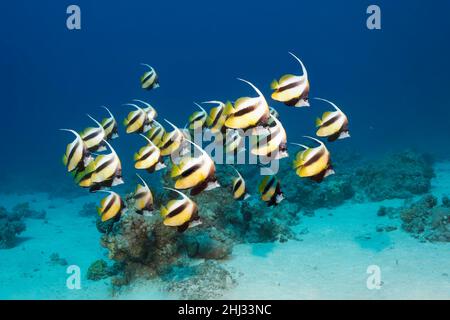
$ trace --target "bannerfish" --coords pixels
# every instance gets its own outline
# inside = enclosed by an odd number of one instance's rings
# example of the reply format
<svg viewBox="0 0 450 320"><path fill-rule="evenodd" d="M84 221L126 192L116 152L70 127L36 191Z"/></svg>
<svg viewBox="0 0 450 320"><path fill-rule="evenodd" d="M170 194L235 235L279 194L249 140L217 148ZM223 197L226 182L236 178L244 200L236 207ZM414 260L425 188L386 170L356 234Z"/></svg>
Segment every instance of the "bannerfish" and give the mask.
<svg viewBox="0 0 450 320"><path fill-rule="evenodd" d="M93 188L92 176L95 170L94 161L92 161L87 167L80 171L76 171L72 172L74 178L74 182L79 186L83 188L91 188L92 186L92 190L97 189L99 188Z"/></svg>
<svg viewBox="0 0 450 320"><path fill-rule="evenodd" d="M272 115L270 115L274 125L266 128L264 132L259 135L251 149L251 153L255 155L267 157L273 159L280 159L288 157L287 148L287 137L286 132L282 124L277 118Z"/></svg>
<svg viewBox="0 0 450 320"><path fill-rule="evenodd" d="M108 191L100 190L98 191L108 193L108 196L107 196L101 200L100 205L97 210L102 222L108 221L112 219L116 222L119 221L122 214L125 208L125 204L119 195L112 191Z"/></svg>
<svg viewBox="0 0 450 320"><path fill-rule="evenodd" d="M269 107L270 115L271 115L277 119L279 119L279 114L277 110L272 107ZM275 125L274 124L273 118L271 116L268 121L268 125L271 126Z"/></svg>
<svg viewBox="0 0 450 320"><path fill-rule="evenodd" d="M305 137L311 139L321 144L318 146L313 148L300 144L295 144L305 149L297 154L296 158L293 162L293 167L296 171L297 175L301 177L306 177L311 179L317 182L321 182L324 178L335 173L332 167L330 154L323 142L317 139L310 137Z"/></svg>
<svg viewBox="0 0 450 320"><path fill-rule="evenodd" d="M102 125L96 120L88 114L87 116L96 123L99 127L90 127L85 129L80 135L84 142L87 148L91 152L100 152L106 150L104 143L104 139L106 138L106 133Z"/></svg>
<svg viewBox="0 0 450 320"><path fill-rule="evenodd" d="M244 130L257 127L266 125L269 118L270 111L267 103L265 98L259 89L251 83L247 81L242 79L237 79L247 83L257 92L258 96L253 98L247 97L242 97L235 101L233 110L226 120L224 125L229 128L236 129L240 129Z"/></svg>
<svg viewBox="0 0 450 320"><path fill-rule="evenodd" d="M140 107L134 104L127 103L126 106L131 106L137 109L132 111L131 111L125 119L124 124L126 128L126 133L130 134L133 133L143 133L147 132L150 128L150 123L148 119L147 113Z"/></svg>
<svg viewBox="0 0 450 320"><path fill-rule="evenodd" d="M182 158L179 164L174 164L171 173L171 177L175 179L175 188L180 190L191 189L190 194L193 196L198 194L203 191L211 190L220 186L215 176L215 164L209 155L201 148L196 144L189 140L185 140L190 143L201 152L201 155L197 157L187 157Z"/></svg>
<svg viewBox="0 0 450 320"><path fill-rule="evenodd" d="M225 137L225 151L226 155L232 155L239 152L244 151L245 149L244 137L240 134L238 130L227 129Z"/></svg>
<svg viewBox="0 0 450 320"><path fill-rule="evenodd" d="M162 156L166 156L170 155L175 152L181 147L184 140L184 136L180 129L167 120L165 118L165 120L174 130L170 132L166 132L158 146L160 148L161 154Z"/></svg>
<svg viewBox="0 0 450 320"><path fill-rule="evenodd" d="M98 155L92 163L88 167L88 169L91 165L94 169L90 178L92 183L90 187L92 192L93 191L106 187L110 187L118 185L125 183L122 178L122 167L121 162L117 154L111 145L106 141L105 141L112 153L106 154Z"/></svg>
<svg viewBox="0 0 450 320"><path fill-rule="evenodd" d="M290 74L286 74L279 79L279 81L273 80L271 84L271 89L276 90L271 94L272 99L282 102L287 106L304 107L309 107L309 98L308 98L310 87L307 70L301 60L294 55L293 53L289 52L300 64L302 69L302 75L298 76Z"/></svg>
<svg viewBox="0 0 450 320"><path fill-rule="evenodd" d="M61 131L65 131L73 133L76 137L74 141L67 145L66 151L63 157L63 163L67 168L68 172L78 171L82 170L90 164L93 160L84 142L81 137L76 131L69 129L60 129Z"/></svg>
<svg viewBox="0 0 450 320"><path fill-rule="evenodd" d="M142 185L138 184L133 195L134 201L134 207L137 213L140 214L147 215L152 213L154 209L153 202L153 196L151 191L147 184L142 177L138 174L136 174L142 182Z"/></svg>
<svg viewBox="0 0 450 320"><path fill-rule="evenodd" d="M266 202L269 207L278 205L284 198L283 194L281 191L280 183L275 175L270 176L265 176L259 186L259 191L261 195L261 199Z"/></svg>
<svg viewBox="0 0 450 320"><path fill-rule="evenodd" d="M324 101L332 105L336 111L332 112L329 111L324 113L321 118L316 118L316 125L318 128L316 135L320 137L327 137L328 141L332 142L338 139L344 139L350 137L348 126L348 119L346 115L341 111L339 107L332 102L325 99L314 98L318 100Z"/></svg>
<svg viewBox="0 0 450 320"><path fill-rule="evenodd" d="M141 87L146 90L149 90L157 88L160 86L158 76L154 68L147 64L142 63L140 64L149 68L149 70L144 73L141 77Z"/></svg>
<svg viewBox="0 0 450 320"><path fill-rule="evenodd" d="M134 102L138 102L144 104L145 106L143 109L147 115L148 122L151 123L156 119L157 115L158 115L156 109L148 103L144 101L137 99L133 99Z"/></svg>
<svg viewBox="0 0 450 320"><path fill-rule="evenodd" d="M195 111L189 118L188 126L189 130L194 131L199 130L197 129L202 129L207 119L208 114L206 110L200 105L197 103L193 103L198 106L200 110L199 111Z"/></svg>
<svg viewBox="0 0 450 320"><path fill-rule="evenodd" d="M163 137L166 132L164 128L160 123L155 120L154 120L149 131L146 134L147 137L157 146L159 145Z"/></svg>
<svg viewBox="0 0 450 320"><path fill-rule="evenodd" d="M233 198L236 200L244 200L250 197L250 196L247 192L246 184L245 181L237 169L233 167L233 168L238 175L238 177L237 178L233 178L233 184L232 188L233 194Z"/></svg>
<svg viewBox="0 0 450 320"><path fill-rule="evenodd" d="M224 125L226 120L228 116L233 110L233 106L229 101L225 104L220 101L206 101L205 104L215 104L218 106L212 107L210 111L208 116L206 120L206 124L213 134L224 133L224 129L225 129Z"/></svg>
<svg viewBox="0 0 450 320"><path fill-rule="evenodd" d="M146 170L150 173L160 170L166 167L163 161L159 148L148 138L144 135L141 134L142 137L148 141L148 144L140 149L134 156L135 166L136 169L142 169Z"/></svg>
<svg viewBox="0 0 450 320"><path fill-rule="evenodd" d="M117 122L114 116L106 106L101 106L109 113L110 117L108 118L104 118L101 123L105 131L105 140L109 140L118 138L118 127Z"/></svg>
<svg viewBox="0 0 450 320"><path fill-rule="evenodd" d="M178 232L184 232L189 228L201 224L201 222L198 213L198 208L195 202L194 202L181 192L175 189L165 187L165 189L175 192L182 196L182 199L174 200L169 201L165 206L162 206L160 211L163 218L163 224L167 226L173 227L177 227Z"/></svg>

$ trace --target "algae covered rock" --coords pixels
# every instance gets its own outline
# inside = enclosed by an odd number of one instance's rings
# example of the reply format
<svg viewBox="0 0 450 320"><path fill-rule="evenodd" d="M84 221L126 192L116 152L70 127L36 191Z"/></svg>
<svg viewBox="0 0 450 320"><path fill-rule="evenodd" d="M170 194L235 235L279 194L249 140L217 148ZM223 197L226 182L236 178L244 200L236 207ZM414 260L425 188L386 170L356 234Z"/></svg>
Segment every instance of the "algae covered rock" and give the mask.
<svg viewBox="0 0 450 320"><path fill-rule="evenodd" d="M87 273L87 279L91 280L96 281L110 277L117 274L119 271L119 266L120 265L116 264L112 266L108 266L107 262L105 260L101 259L93 262L89 267Z"/></svg>

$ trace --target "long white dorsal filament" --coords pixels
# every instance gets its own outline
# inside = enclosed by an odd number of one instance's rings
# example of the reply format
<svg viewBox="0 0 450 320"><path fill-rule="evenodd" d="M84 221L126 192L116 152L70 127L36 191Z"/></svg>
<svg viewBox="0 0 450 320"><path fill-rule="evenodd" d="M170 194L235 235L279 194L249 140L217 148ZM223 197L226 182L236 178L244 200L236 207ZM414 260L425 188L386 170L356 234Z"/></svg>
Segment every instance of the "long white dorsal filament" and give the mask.
<svg viewBox="0 0 450 320"><path fill-rule="evenodd" d="M303 76L306 78L308 78L308 74L306 69L303 63L297 56L290 52L288 53L295 58L300 64L302 69Z"/></svg>
<svg viewBox="0 0 450 320"><path fill-rule="evenodd" d="M336 110L337 111L341 113L342 113L341 109L335 104L332 102L328 100L321 98L315 97L314 99L326 102L333 106Z"/></svg>
<svg viewBox="0 0 450 320"><path fill-rule="evenodd" d="M171 188L167 187L163 187L164 189L172 191L177 193L183 197L185 199L189 201L191 201L186 195L178 190Z"/></svg>

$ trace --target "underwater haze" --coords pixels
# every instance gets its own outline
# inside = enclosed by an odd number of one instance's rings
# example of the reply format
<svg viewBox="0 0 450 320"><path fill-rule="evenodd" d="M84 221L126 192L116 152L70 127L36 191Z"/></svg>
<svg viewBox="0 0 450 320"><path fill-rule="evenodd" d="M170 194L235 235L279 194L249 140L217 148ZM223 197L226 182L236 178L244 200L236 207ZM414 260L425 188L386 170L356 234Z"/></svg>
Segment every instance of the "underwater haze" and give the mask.
<svg viewBox="0 0 450 320"><path fill-rule="evenodd" d="M3 3L0 25L2 116L1 132L3 151L0 163L0 299L388 299L450 299L450 229L447 224L450 213L450 94L450 34L450 1L345 1L220 1L17 1ZM236 174L230 166L216 164L216 177L221 186L190 197L198 205L201 224L180 232L163 223L158 210L173 195L164 187L174 187L169 159L164 160L168 168L154 174L134 169L133 155L145 144L140 136L126 133L123 121L133 108L122 105L138 98L149 103L157 110L157 120L169 130L164 118L183 129L193 111L199 111L194 102L214 100L235 102L239 97L256 97L254 90L236 78L248 80L263 92L269 106L276 109L287 136L289 158L281 159L277 176L284 199L276 206L267 206L259 188L262 178L257 165L236 165L248 188L249 199L233 200L232 179ZM86 127L95 125L86 113L100 121L109 115L99 106L107 106L118 122L119 138L110 141L121 160L124 184L110 188L119 194L129 211L118 213L113 224L104 227L96 212L106 194L95 194L77 185L60 159L75 136L58 130L66 127L80 132ZM332 142L322 139L331 154L332 167L335 173L318 182L299 176L292 164L300 148L288 143L311 144L304 136L317 137L315 119L333 108L313 97L325 98L338 105L348 118L350 137ZM308 71L310 107L300 109L272 99L271 82L286 74L300 74L299 64L288 52L300 58ZM136 171L149 183L154 199L155 214L147 216L130 210L130 195L137 185ZM150 64L157 73L160 87L148 91L141 88L141 77L148 69L140 63ZM81 29L70 30L66 24L68 6L77 5L81 11ZM66 286L67 268L73 265L81 269L81 288ZM368 6L376 5L380 8L381 29L368 29ZM188 289L197 282L198 290Z"/></svg>

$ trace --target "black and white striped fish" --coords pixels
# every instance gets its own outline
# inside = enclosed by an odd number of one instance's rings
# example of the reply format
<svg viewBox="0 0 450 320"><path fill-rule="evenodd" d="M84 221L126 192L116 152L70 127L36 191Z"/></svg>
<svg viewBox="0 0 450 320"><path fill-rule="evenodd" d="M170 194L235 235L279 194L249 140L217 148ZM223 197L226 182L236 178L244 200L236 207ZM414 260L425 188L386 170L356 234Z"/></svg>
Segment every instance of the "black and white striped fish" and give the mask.
<svg viewBox="0 0 450 320"><path fill-rule="evenodd" d="M135 169L142 169L146 170L150 173L160 170L166 167L163 161L159 148L148 138L144 135L141 134L142 137L147 140L148 144L140 149L134 156L135 164Z"/></svg>
<svg viewBox="0 0 450 320"><path fill-rule="evenodd" d="M118 138L118 127L117 122L114 116L106 106L101 106L109 113L110 117L106 118L103 119L101 123L104 129L105 133L105 140L109 140Z"/></svg>
<svg viewBox="0 0 450 320"><path fill-rule="evenodd" d="M125 203L117 193L111 191L107 191L99 190L102 192L108 193L108 196L107 196L101 200L100 205L97 210L102 222L105 222L113 219L115 222L119 221L122 214L125 208Z"/></svg>
<svg viewBox="0 0 450 320"><path fill-rule="evenodd" d="M348 120L347 116L343 113L339 107L332 102L325 99L314 98L318 100L324 101L330 104L334 107L335 111L331 112L325 112L322 116L322 118L316 118L316 125L318 128L316 135L320 137L327 137L328 141L332 142L338 139L344 139L350 137L348 126Z"/></svg>
<svg viewBox="0 0 450 320"><path fill-rule="evenodd" d="M225 126L229 128L236 129L240 129L244 130L257 127L266 125L270 114L268 105L265 98L259 89L251 83L247 81L242 79L237 79L247 83L257 92L258 96L253 98L247 97L242 97L235 101L233 110L228 117L225 122Z"/></svg>
<svg viewBox="0 0 450 320"><path fill-rule="evenodd" d="M136 174L142 182L142 185L138 184L133 195L134 203L134 207L137 213L146 215L152 213L154 209L153 202L153 196L151 191L147 184L142 177L138 174Z"/></svg>
<svg viewBox="0 0 450 320"><path fill-rule="evenodd" d="M284 195L281 191L280 183L276 176L272 175L273 176L265 176L259 186L259 191L261 195L261 199L266 202L268 206L276 206L284 199Z"/></svg>
<svg viewBox="0 0 450 320"><path fill-rule="evenodd" d="M149 90L154 89L159 87L159 81L158 76L154 68L147 64L142 63L140 64L149 68L149 70L144 73L141 77L141 87L146 90Z"/></svg>
<svg viewBox="0 0 450 320"><path fill-rule="evenodd" d="M166 132L164 128L158 121L154 120L152 123L150 130L146 133L146 136L157 146L159 145L163 137Z"/></svg>
<svg viewBox="0 0 450 320"><path fill-rule="evenodd" d="M188 123L188 127L190 131L202 130L206 122L208 114L206 110L200 105L199 104L194 102L194 104L195 104L199 107L200 111L195 111L189 118Z"/></svg>
<svg viewBox="0 0 450 320"><path fill-rule="evenodd" d="M305 149L296 155L296 158L293 162L293 168L295 169L298 176L303 177L309 178L317 182L321 182L324 178L335 173L332 166L330 153L323 142L317 139L307 136L304 137L317 142L319 146L313 148L300 144L295 144Z"/></svg>
<svg viewBox="0 0 450 320"><path fill-rule="evenodd" d="M80 171L87 167L93 160L84 142L81 137L76 131L69 129L61 129L59 130L70 132L75 135L75 140L67 145L65 153L63 157L63 163L67 168L68 172Z"/></svg>
<svg viewBox="0 0 450 320"><path fill-rule="evenodd" d="M165 119L165 120L173 129L173 131L165 133L161 141L158 146L160 149L162 157L163 156L168 156L178 151L182 146L184 139L185 141L184 136L180 129L173 124L169 121Z"/></svg>
<svg viewBox="0 0 450 320"><path fill-rule="evenodd" d="M102 188L107 188L125 183L122 178L122 167L121 162L117 154L111 145L106 141L105 141L112 153L98 155L92 163L87 168L90 173L90 190L93 191L98 190Z"/></svg>
<svg viewBox="0 0 450 320"><path fill-rule="evenodd" d="M106 150L105 143L104 145L104 140L106 137L106 133L102 125L95 119L88 114L87 116L92 120L99 126L95 127L89 127L82 131L80 135L84 142L87 148L91 152L100 152Z"/></svg>
<svg viewBox="0 0 450 320"><path fill-rule="evenodd" d="M205 190L211 190L220 186L215 176L215 165L212 159L204 150L190 140L186 140L201 152L200 157L186 157L182 158L179 164L174 164L171 173L171 177L175 179L175 188L180 190L191 189L191 195L196 195Z"/></svg>
<svg viewBox="0 0 450 320"><path fill-rule="evenodd" d="M157 115L158 115L156 110L153 106L146 102L142 100L137 99L133 99L134 102L138 102L144 105L146 107L142 108L146 113L148 122L151 123L156 119Z"/></svg>
<svg viewBox="0 0 450 320"><path fill-rule="evenodd" d="M126 106L131 106L137 109L132 111L131 111L125 119L124 124L126 128L126 132L129 134L134 133L145 133L150 130L150 123L148 119L147 113L140 107L135 104L127 103Z"/></svg>
<svg viewBox="0 0 450 320"><path fill-rule="evenodd" d="M169 188L164 188L177 193L182 196L182 199L171 200L164 206L162 206L160 211L163 218L163 223L164 225L177 228L179 232L184 232L189 228L201 224L201 222L198 213L198 209L197 204L181 192L175 189Z"/></svg>
<svg viewBox="0 0 450 320"><path fill-rule="evenodd" d="M224 133L225 129L224 125L226 120L228 116L233 110L232 104L228 101L226 104L220 101L216 101L207 101L202 103L209 104L216 104L216 106L211 109L208 116L206 120L206 124L213 134Z"/></svg>
<svg viewBox="0 0 450 320"><path fill-rule="evenodd" d="M272 159L280 159L288 157L287 148L287 137L286 132L281 122L274 116L270 115L272 122L273 120L274 125L266 128L257 136L254 143L251 148L251 153L255 155L260 156L266 157Z"/></svg>
<svg viewBox="0 0 450 320"><path fill-rule="evenodd" d="M289 52L300 64L302 69L302 75L300 76L289 74L282 76L279 81L275 80L271 83L271 87L274 91L271 96L274 100L282 102L287 106L304 107L309 107L309 93L310 87L307 70L301 60L294 55L293 53Z"/></svg>
<svg viewBox="0 0 450 320"><path fill-rule="evenodd" d="M237 169L233 167L233 168L239 176L237 178L233 178L233 184L232 188L233 194L233 198L236 200L244 200L251 196L247 193L247 190L245 181L242 176Z"/></svg>

